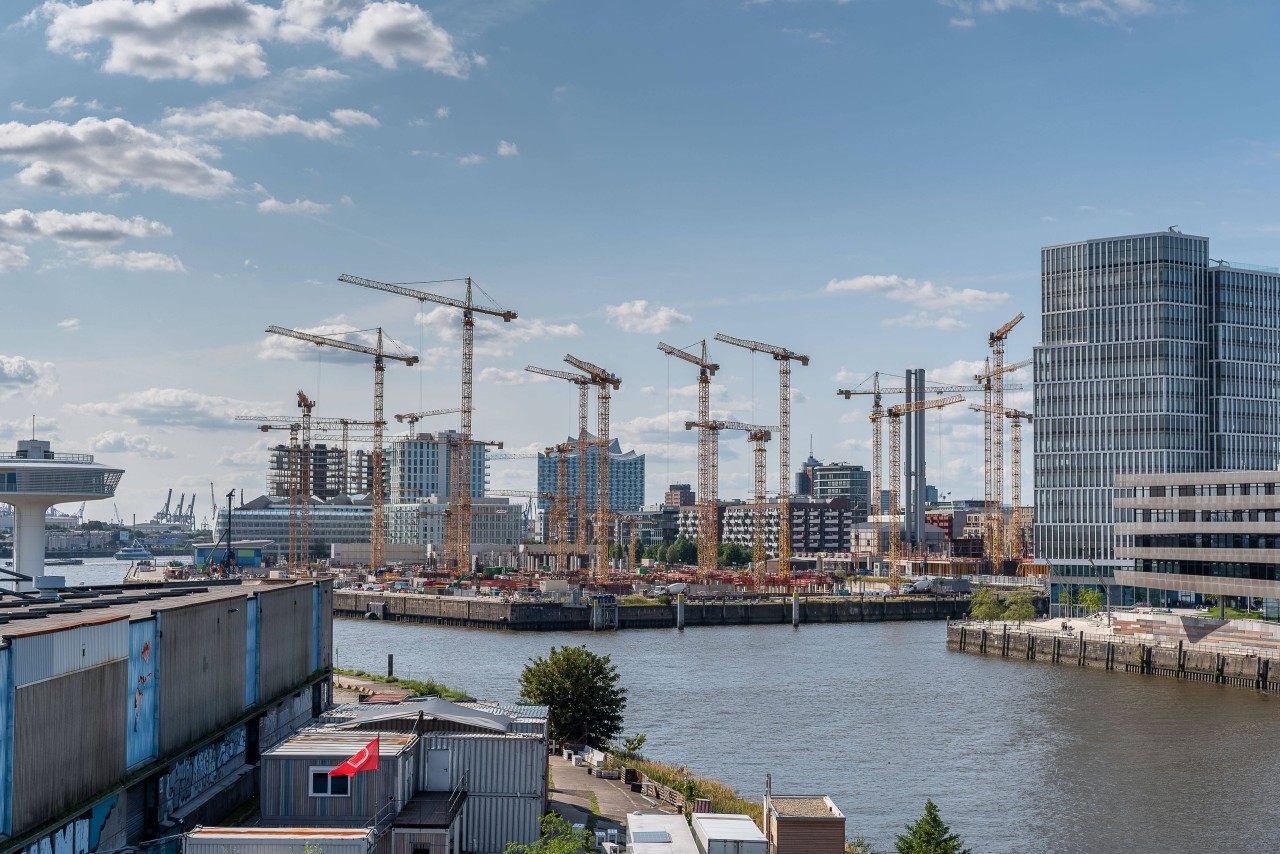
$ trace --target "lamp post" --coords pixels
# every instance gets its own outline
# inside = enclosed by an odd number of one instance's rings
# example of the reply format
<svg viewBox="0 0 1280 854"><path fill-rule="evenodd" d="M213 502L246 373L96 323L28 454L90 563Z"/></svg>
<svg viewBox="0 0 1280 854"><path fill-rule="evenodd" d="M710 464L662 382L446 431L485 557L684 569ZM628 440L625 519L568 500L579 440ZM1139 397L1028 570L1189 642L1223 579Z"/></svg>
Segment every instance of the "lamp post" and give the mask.
<svg viewBox="0 0 1280 854"><path fill-rule="evenodd" d="M236 491L233 489L226 494L227 502L227 541L226 552L224 556L224 566L234 566L234 555L232 543L232 502Z"/></svg>

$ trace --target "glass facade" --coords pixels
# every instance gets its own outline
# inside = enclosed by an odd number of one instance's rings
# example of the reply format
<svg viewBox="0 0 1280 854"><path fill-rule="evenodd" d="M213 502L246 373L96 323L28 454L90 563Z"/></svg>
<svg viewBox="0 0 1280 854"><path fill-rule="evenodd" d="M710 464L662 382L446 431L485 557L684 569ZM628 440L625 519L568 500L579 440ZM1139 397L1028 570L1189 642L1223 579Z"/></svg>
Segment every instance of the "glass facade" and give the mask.
<svg viewBox="0 0 1280 854"><path fill-rule="evenodd" d="M645 477L645 456L632 451L622 452L618 440L613 439L609 449L609 511L626 512L638 510L644 505ZM579 453L573 452L566 455L567 492L571 499L569 516L570 538L576 536L576 507L572 497L578 495ZM557 492L557 454L538 457L538 490L540 494ZM587 487L587 505L589 513L594 513L596 506L596 473L598 449L594 446L587 449L585 471ZM545 515L549 510L549 502L539 498L538 507ZM571 438L567 442L577 441Z"/></svg>
<svg viewBox="0 0 1280 854"><path fill-rule="evenodd" d="M1034 482L1036 517L1034 538L1037 557L1050 562L1052 576L1095 576L1132 563L1115 557L1114 481L1119 474L1160 474L1246 468L1273 468L1280 458L1275 379L1280 367L1280 323L1275 316L1280 274L1210 264L1208 238L1167 232L1078 242L1041 250L1043 342L1034 352Z"/></svg>

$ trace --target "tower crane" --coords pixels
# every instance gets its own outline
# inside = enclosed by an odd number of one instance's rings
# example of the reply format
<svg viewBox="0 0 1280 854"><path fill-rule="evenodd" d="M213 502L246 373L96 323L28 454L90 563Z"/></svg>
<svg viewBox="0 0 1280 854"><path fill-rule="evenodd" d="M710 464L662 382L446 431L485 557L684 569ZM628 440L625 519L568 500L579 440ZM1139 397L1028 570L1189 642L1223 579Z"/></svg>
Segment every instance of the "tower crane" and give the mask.
<svg viewBox="0 0 1280 854"><path fill-rule="evenodd" d="M581 446L573 443L562 443L546 449L545 454L549 457L555 454L557 475L554 502L550 504L551 517L548 521L548 534L554 526L557 548L557 570L568 573L570 569L567 560L568 534L567 464L568 454L577 447L581 453ZM584 482L585 470L584 461L580 455L580 481ZM585 527L585 517L579 521L580 526Z"/></svg>
<svg viewBox="0 0 1280 854"><path fill-rule="evenodd" d="M718 461L719 433L724 430L744 431L754 446L755 504L753 511L753 526L755 549L753 553L756 563L754 578L757 584L764 581L763 562L757 555L764 552L764 513L767 467L763 462L764 446L772 433L778 431L777 427L756 425L733 421L709 420L709 421L685 421L685 430L698 429L709 436L710 464L708 474L711 492L718 502ZM718 563L719 535L718 506L712 505L717 510L709 529L711 533L708 545L715 555L714 569ZM702 568L701 551L698 574L700 580L705 580L709 573Z"/></svg>
<svg viewBox="0 0 1280 854"><path fill-rule="evenodd" d="M473 362L475 323L474 317L476 313L498 317L507 323L518 318L517 312L496 308L492 309L476 305L473 301L473 281L470 277L460 280L465 282L465 301L420 291L395 284L390 284L342 273L338 278L342 282L416 299L421 304L429 302L460 309L462 313L462 336L460 430L457 465L453 467L451 479L456 485L451 484L450 506L456 505L456 517L446 529L446 556L454 562L458 572L470 572L470 557L471 505L470 468L473 403Z"/></svg>
<svg viewBox="0 0 1280 854"><path fill-rule="evenodd" d="M698 572L701 577L707 577L718 566L718 481L712 478L717 473L718 440L714 438L714 430L699 427L697 452L698 464ZM709 361L706 341L702 340L700 357L661 342L657 344L659 351L699 367L697 423L710 422L710 379L719 369L719 365Z"/></svg>
<svg viewBox="0 0 1280 854"><path fill-rule="evenodd" d="M611 390L620 388L620 378L601 367L568 354L563 361L585 374L597 389L597 421L598 425L596 469L597 503L594 520L596 541L595 548L596 579L600 582L607 581L609 562L609 533L608 529L609 491L610 406ZM580 449L578 464L580 481L585 474L585 453ZM584 520L579 520L580 527Z"/></svg>
<svg viewBox="0 0 1280 854"><path fill-rule="evenodd" d="M586 451L588 444L588 402L591 383L588 378L568 372L532 366L526 366L525 370L535 374L563 380L573 383L578 387L578 464L575 541L575 548L578 553L584 553L586 549L587 512Z"/></svg>
<svg viewBox="0 0 1280 854"><path fill-rule="evenodd" d="M1005 533L1003 510L1004 457L1003 448L1003 391L1017 386L1003 382L1005 375L1031 364L1030 359L1007 365L1003 364L1003 343L1001 343L1000 366L993 365L994 359L990 357L985 361L985 370L975 376L975 381L983 384L984 400L981 410L984 416L984 554L991 563L993 572L999 572L1006 556L1004 547ZM1009 329L1021 318L1021 314L1001 329Z"/></svg>
<svg viewBox="0 0 1280 854"><path fill-rule="evenodd" d="M777 361L779 372L779 509L780 517L778 565L780 578L790 587L790 461L790 387L791 361L797 361L803 366L808 366L809 358L781 347L717 333L715 340L757 352L769 354Z"/></svg>
<svg viewBox="0 0 1280 854"><path fill-rule="evenodd" d="M1033 421L1033 414L1014 409L1007 409L1004 414L1005 418L1009 419L1011 440L1011 490L1012 512L1010 546L1010 552L1016 552L1017 557L1023 558L1027 555L1024 512L1021 500L1022 470L1021 456L1022 446L1022 421L1030 425Z"/></svg>
<svg viewBox="0 0 1280 854"><path fill-rule="evenodd" d="M372 348L348 342L275 326L268 326L267 332L309 342L321 346L328 346L370 356L374 358L373 481L371 495L372 512L370 554L370 568L375 571L382 566L385 542L385 510L383 500L383 430L385 423L383 414L384 360L389 359L411 366L418 363L418 356L405 356L385 353L383 347L383 333L380 326L376 331L376 347Z"/></svg>
<svg viewBox="0 0 1280 854"><path fill-rule="evenodd" d="M902 530L899 516L902 512L900 506L901 478L901 416L910 413L941 408L962 401L964 396L957 394L952 396L895 405L889 408L887 414L890 425L890 511L889 538L890 588L896 589L900 573L898 563L901 557L901 538Z"/></svg>
<svg viewBox="0 0 1280 854"><path fill-rule="evenodd" d="M419 421L429 417L441 415L459 413L461 408L447 408L418 412L398 414L393 416L397 422L409 424L409 432L410 438L416 438L416 425Z"/></svg>
<svg viewBox="0 0 1280 854"><path fill-rule="evenodd" d="M374 427L374 421L332 417L311 417L311 426L313 435L330 435L335 431L340 431L343 466L341 489L345 492L359 491L362 484L356 483L353 490L349 449L351 439L350 427ZM249 416L237 416L235 420L250 421L280 425L287 425L297 419L293 416L247 415ZM368 441L372 441L372 437L361 437Z"/></svg>
<svg viewBox="0 0 1280 854"><path fill-rule="evenodd" d="M299 526L299 537L302 553L302 565L309 568L311 557L310 521L311 511L311 498L314 491L311 474L312 455L311 436L311 414L316 403L307 396L303 390L298 390L297 395L297 406L302 410L301 431L301 446L298 470L298 476L300 489Z"/></svg>
<svg viewBox="0 0 1280 854"><path fill-rule="evenodd" d="M300 564L299 541L300 514L299 499L300 464L299 459L299 434L303 426L296 422L289 425L261 424L258 429L265 433L275 430L288 430L290 437L288 459L289 520L288 527L289 532L288 565L292 571L297 572Z"/></svg>

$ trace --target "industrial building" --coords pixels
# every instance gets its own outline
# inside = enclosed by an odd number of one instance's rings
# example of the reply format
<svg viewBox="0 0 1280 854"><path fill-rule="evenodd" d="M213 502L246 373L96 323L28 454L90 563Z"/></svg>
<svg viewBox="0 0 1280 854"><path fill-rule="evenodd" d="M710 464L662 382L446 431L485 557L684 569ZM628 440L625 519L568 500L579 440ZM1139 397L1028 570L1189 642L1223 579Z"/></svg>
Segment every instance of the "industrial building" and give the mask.
<svg viewBox="0 0 1280 854"><path fill-rule="evenodd" d="M1208 595L1241 601L1246 608L1259 598L1269 619L1280 617L1280 498L1280 472L1273 470L1174 474L1121 475L1116 478L1116 557L1133 561L1132 569L1115 569L1114 583L1132 589L1136 600L1161 605L1196 604Z"/></svg>
<svg viewBox="0 0 1280 854"><path fill-rule="evenodd" d="M331 667L332 601L330 583L223 584L64 589L57 598L0 602L0 720L9 722L0 729L0 849L27 854L114 852L218 819L253 795L261 754L318 716L328 702Z"/></svg>
<svg viewBox="0 0 1280 854"><path fill-rule="evenodd" d="M1107 582L1119 571L1134 571L1134 559L1116 553L1117 481L1121 476L1274 470L1280 461L1280 404L1274 398L1273 364L1280 356L1280 333L1274 309L1280 299L1280 270L1210 260L1209 239L1170 231L1067 243L1041 249L1042 345L1035 349L1035 557L1048 562L1051 586L1102 583L1118 602L1135 602L1135 588ZM1214 483L1194 476L1179 483Z"/></svg>

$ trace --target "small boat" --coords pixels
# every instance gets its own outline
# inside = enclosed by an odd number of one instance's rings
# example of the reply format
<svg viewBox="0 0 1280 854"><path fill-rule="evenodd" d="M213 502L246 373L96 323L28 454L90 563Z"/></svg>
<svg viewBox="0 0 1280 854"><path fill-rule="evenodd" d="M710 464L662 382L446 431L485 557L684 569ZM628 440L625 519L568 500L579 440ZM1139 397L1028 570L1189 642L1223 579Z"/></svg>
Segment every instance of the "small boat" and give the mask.
<svg viewBox="0 0 1280 854"><path fill-rule="evenodd" d="M135 539L128 546L117 551L114 556L116 560L141 561L150 561L154 559L154 555L146 549L139 540Z"/></svg>
<svg viewBox="0 0 1280 854"><path fill-rule="evenodd" d="M55 567L60 566L76 566L83 565L83 560L76 558L69 558L65 559L53 559L45 561L45 566Z"/></svg>

